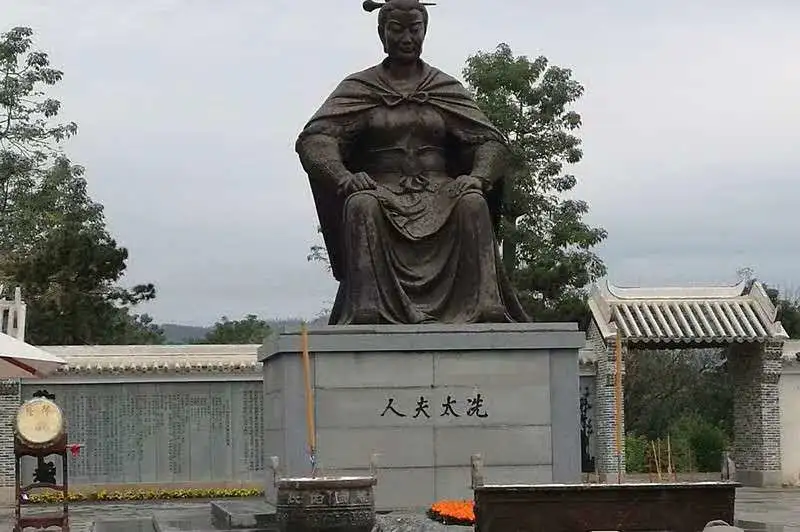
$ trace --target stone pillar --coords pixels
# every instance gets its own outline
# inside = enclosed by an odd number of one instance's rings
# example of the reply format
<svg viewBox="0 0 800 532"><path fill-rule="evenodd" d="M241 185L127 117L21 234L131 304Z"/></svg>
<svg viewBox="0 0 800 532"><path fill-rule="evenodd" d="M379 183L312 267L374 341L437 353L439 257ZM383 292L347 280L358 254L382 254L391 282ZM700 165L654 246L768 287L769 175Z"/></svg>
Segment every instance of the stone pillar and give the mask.
<svg viewBox="0 0 800 532"><path fill-rule="evenodd" d="M734 448L733 457L736 468L736 480L747 486L772 487L781 485L781 451L780 447L781 431L779 395L779 380L781 371L782 341L775 341L762 344L747 344L730 346L728 364L734 385Z"/></svg>
<svg viewBox="0 0 800 532"><path fill-rule="evenodd" d="M616 450L615 383L615 344L614 340L606 341L601 335L595 323L592 323L587 334L587 344L592 348L596 358L596 372L594 414L596 446L596 468L601 481L616 481L620 464L621 474L625 474L624 433L624 408L620 415L622 440L621 461L617 456ZM624 361L622 370L624 376Z"/></svg>
<svg viewBox="0 0 800 532"><path fill-rule="evenodd" d="M13 425L17 410L21 400L20 384L19 380L2 380L0 384L0 506L12 505L14 501L15 466L14 461L14 432Z"/></svg>

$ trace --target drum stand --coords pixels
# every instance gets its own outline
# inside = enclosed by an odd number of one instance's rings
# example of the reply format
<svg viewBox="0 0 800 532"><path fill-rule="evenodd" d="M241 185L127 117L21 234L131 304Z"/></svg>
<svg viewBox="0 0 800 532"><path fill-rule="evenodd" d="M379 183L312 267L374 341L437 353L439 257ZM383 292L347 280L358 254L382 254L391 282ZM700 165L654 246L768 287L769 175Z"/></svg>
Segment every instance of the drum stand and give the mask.
<svg viewBox="0 0 800 532"><path fill-rule="evenodd" d="M15 526L12 532L24 532L26 528L43 529L51 527L58 527L63 532L69 532L68 476L67 455L68 450L66 432L56 441L44 448L33 448L23 442L19 438L15 438L14 452L15 456ZM45 478L41 475L31 483L23 486L21 475L21 459L26 456L35 457L40 465L44 463L44 459L53 456L60 456L62 467L61 484L57 483L54 471L50 478ZM32 490L38 490L47 489L61 493L63 498L61 512L45 513L33 515L23 515L23 506L28 505L28 496Z"/></svg>

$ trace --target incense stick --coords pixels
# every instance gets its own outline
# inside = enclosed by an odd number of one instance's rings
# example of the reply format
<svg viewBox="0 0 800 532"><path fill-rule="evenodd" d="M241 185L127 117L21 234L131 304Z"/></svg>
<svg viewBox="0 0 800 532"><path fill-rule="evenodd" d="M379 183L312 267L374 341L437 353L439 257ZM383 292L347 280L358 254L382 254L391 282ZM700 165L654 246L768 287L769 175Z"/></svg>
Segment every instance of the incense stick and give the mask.
<svg viewBox="0 0 800 532"><path fill-rule="evenodd" d="M301 341L303 368L305 387L307 437L310 457L312 464L312 476L316 476L316 437L315 428L314 399L311 381L310 359L308 341L308 333L306 325L304 321L301 326Z"/></svg>

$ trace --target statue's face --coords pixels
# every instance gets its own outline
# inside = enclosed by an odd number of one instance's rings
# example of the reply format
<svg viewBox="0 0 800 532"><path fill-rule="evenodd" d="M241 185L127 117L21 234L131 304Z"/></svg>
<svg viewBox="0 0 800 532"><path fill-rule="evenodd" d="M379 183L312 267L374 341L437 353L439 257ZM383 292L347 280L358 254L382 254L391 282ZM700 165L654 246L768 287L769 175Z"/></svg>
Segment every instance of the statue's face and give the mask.
<svg viewBox="0 0 800 532"><path fill-rule="evenodd" d="M425 36L425 25L423 15L419 9L411 10L394 10L390 15L386 23L383 36L384 48L390 59L402 62L414 62L420 57Z"/></svg>

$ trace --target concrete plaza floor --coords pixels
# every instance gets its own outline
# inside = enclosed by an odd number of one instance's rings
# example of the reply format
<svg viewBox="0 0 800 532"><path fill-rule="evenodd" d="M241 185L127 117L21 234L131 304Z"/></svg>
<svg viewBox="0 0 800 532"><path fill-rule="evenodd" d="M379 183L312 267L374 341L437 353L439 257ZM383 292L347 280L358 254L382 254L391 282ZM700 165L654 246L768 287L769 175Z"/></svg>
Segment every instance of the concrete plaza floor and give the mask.
<svg viewBox="0 0 800 532"><path fill-rule="evenodd" d="M775 525L782 525L783 529L776 527L767 530L790 532L800 532L800 489L796 488L778 489L757 489L743 488L737 491L736 512L736 519L746 521L764 523Z"/></svg>
<svg viewBox="0 0 800 532"><path fill-rule="evenodd" d="M204 530L200 523L210 514L209 501L198 501L180 501L133 503L114 503L76 504L71 506L71 532L90 532L92 522L97 519L118 519L143 517L158 515L160 519L173 520L177 523L198 522L198 530ZM736 519L759 524L746 525L748 529L775 532L800 532L800 489L756 489L742 488L737 493ZM0 507L0 530L11 530L13 513L12 509ZM761 524L770 525L764 528Z"/></svg>
<svg viewBox="0 0 800 532"><path fill-rule="evenodd" d="M210 506L208 500L194 500L190 501L142 502L109 502L85 504L70 504L70 525L71 532L91 532L92 524L95 520L109 520L139 518L152 516L157 514L161 517L181 519L191 519L197 516L210 516ZM0 512L0 531L12 530L13 522L13 509L3 508ZM37 511L32 508L28 512Z"/></svg>

